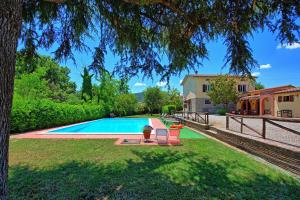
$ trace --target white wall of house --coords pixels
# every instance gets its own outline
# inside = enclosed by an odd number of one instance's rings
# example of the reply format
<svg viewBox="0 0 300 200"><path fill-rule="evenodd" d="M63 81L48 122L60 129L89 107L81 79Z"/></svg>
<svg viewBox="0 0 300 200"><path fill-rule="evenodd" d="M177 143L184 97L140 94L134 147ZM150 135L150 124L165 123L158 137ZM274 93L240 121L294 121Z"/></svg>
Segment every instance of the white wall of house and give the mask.
<svg viewBox="0 0 300 200"><path fill-rule="evenodd" d="M205 85L210 86L210 82L214 80L217 76L197 76L189 75L184 78L183 84L182 82L183 88L183 92L184 100L191 100L190 102L192 110L190 111L197 112L216 112L217 109L222 107L222 105L214 106L212 101L209 105L207 103L210 98L208 95L208 91L204 92L203 91L203 85ZM253 84L251 84L251 81L247 79L238 77L233 77L236 79L237 83L237 91L238 89L238 85L245 85L246 87L246 91L253 90L254 88Z"/></svg>

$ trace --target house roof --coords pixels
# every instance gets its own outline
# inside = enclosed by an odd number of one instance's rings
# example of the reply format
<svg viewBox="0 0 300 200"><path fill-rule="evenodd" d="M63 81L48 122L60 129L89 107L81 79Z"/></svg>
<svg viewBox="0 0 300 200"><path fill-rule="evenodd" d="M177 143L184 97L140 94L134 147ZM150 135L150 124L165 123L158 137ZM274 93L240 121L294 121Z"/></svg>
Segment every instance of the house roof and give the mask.
<svg viewBox="0 0 300 200"><path fill-rule="evenodd" d="M274 94L289 93L296 92L300 92L300 87L296 87L294 88L288 89L276 92Z"/></svg>
<svg viewBox="0 0 300 200"><path fill-rule="evenodd" d="M280 86L269 88L257 90L253 90L246 93L245 96L250 94L253 95L268 94L282 91L291 89L295 88L294 86L290 85L282 85L284 86Z"/></svg>
<svg viewBox="0 0 300 200"><path fill-rule="evenodd" d="M188 77L217 77L221 75L226 75L230 77L242 77L237 75L220 74L219 74L189 74L185 76L181 83L182 86L183 84L186 80ZM255 78L256 78L256 76L252 76Z"/></svg>

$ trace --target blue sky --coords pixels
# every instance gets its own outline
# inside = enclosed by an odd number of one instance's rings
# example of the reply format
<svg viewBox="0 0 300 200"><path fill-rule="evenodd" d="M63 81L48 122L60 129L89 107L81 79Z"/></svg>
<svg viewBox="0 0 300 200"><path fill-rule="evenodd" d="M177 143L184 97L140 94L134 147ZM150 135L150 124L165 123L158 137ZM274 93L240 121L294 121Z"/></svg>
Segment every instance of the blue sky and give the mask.
<svg viewBox="0 0 300 200"><path fill-rule="evenodd" d="M258 61L260 67L253 70L253 75L258 76L258 81L267 87L271 87L289 84L300 86L300 43L296 43L291 45L281 45L276 40L276 36L269 32L266 31L261 33L254 33L252 38L249 39L250 45L253 51L254 58ZM203 61L203 67L199 66L198 71L199 74L214 74L227 73L229 68L221 68L224 64L224 59L226 48L223 44L223 41L219 40L214 42L208 43L207 46L209 54L207 59ZM81 74L83 70L83 66L88 66L92 61L92 52L84 53L86 52L75 52L76 64L69 60L59 63L64 66L68 66L71 70L70 78L76 83L78 90L81 86ZM159 76L154 76L153 80L147 79L143 79L141 75L140 77L134 77L129 81L129 85L132 92L140 92L149 86L160 86L164 89L166 89L166 82L159 82L160 78ZM114 65L118 60L109 50L105 60L105 66L110 70L112 70ZM176 88L182 91L182 86L180 86L180 82L188 72L183 72L180 76L171 78L170 85L172 88ZM98 43L97 41L88 40L87 43L89 47L96 47ZM53 56L51 53L53 49L46 51L41 49L39 52L40 54Z"/></svg>

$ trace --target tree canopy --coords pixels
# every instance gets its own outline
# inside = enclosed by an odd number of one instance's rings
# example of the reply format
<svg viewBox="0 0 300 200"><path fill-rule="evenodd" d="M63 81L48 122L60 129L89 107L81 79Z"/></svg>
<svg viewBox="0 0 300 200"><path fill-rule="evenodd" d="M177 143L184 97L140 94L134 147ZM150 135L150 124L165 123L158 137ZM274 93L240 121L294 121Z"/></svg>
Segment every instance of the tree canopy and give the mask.
<svg viewBox="0 0 300 200"><path fill-rule="evenodd" d="M260 90L265 88L265 87L262 83L258 82L255 82L255 90Z"/></svg>
<svg viewBox="0 0 300 200"><path fill-rule="evenodd" d="M84 71L82 75L81 75L83 79L82 86L82 99L84 99L84 101L92 100L93 96L92 79L93 75L90 75L87 68L85 67L84 66Z"/></svg>
<svg viewBox="0 0 300 200"><path fill-rule="evenodd" d="M36 49L40 47L48 49L57 43L57 47L54 53L55 57L60 60L71 58L75 60L72 52L77 51L90 50L84 39L92 37L100 42L94 50L94 60L89 67L100 73L106 70L103 64L105 55L108 48L121 58L114 70L122 76L129 75L136 75L139 71L145 76L150 77L155 73L161 75L162 79L168 79L172 75L176 75L186 69L192 70L201 65L203 59L209 56L206 46L208 42L221 39L227 48L224 66L229 66L230 72L250 75L252 69L258 65L252 53L248 40L254 32L268 30L274 33L280 43L288 43L299 42L300 34L299 28L300 2L296 0L284 1L273 0L269 1L259 0L227 0L221 1L213 0L209 1L203 0L191 1L163 0L50 0L43 1L35 0L23 2L23 25L20 37L24 44L24 52L29 58L36 53ZM168 65L162 65L160 61L161 55L167 55L169 61Z"/></svg>
<svg viewBox="0 0 300 200"><path fill-rule="evenodd" d="M214 80L210 82L211 86L211 90L208 92L208 96L209 96L214 105L223 104L226 109L228 108L228 104L231 102L235 102L237 100L238 96L237 90L236 81L235 79L229 76L224 75L220 75Z"/></svg>
<svg viewBox="0 0 300 200"><path fill-rule="evenodd" d="M161 92L159 87L150 87L146 89L144 93L144 100L146 108L148 109L151 114L153 114L155 112L159 112L163 103L163 96L162 92Z"/></svg>
<svg viewBox="0 0 300 200"><path fill-rule="evenodd" d="M76 84L70 80L69 74L70 70L66 67L61 66L51 58L47 56L37 55L33 58L31 68L27 68L24 55L18 52L17 55L16 65L15 86L15 94L19 95L22 98L48 98L55 101L60 102L66 101L69 95L75 93L76 89Z"/></svg>

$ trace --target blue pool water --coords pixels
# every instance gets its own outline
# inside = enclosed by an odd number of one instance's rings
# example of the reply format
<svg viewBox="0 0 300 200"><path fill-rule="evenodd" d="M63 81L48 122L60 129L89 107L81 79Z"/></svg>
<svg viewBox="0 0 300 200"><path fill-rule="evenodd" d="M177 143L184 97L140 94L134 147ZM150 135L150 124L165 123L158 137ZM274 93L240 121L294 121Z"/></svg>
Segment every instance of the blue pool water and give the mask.
<svg viewBox="0 0 300 200"><path fill-rule="evenodd" d="M149 119L145 118L103 118L105 119L94 120L96 121L89 122L82 124L70 126L71 127L62 128L50 131L47 133L58 134L56 133L61 134L116 134L120 133L125 134L142 134L142 130L145 125L151 125Z"/></svg>

